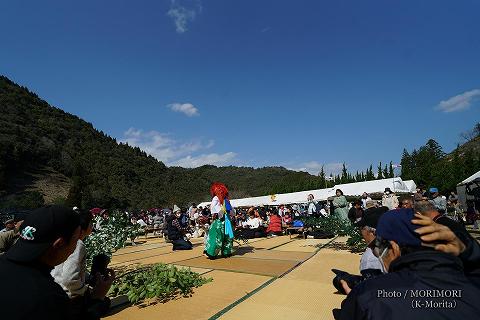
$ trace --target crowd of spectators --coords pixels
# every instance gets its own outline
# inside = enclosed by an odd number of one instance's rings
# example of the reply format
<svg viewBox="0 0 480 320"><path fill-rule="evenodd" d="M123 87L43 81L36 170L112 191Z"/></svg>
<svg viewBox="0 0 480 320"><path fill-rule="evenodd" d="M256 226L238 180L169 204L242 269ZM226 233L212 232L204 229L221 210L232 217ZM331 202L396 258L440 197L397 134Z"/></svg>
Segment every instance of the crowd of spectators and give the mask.
<svg viewBox="0 0 480 320"><path fill-rule="evenodd" d="M474 303L480 293L480 245L464 227L466 221L458 208L458 197L452 192L447 199L435 188L431 188L427 191L419 188L415 194L402 196L398 200L391 190L386 190L381 205L372 200L368 200L362 203L361 199L355 201L349 212L349 219L358 229L368 246L361 258L359 267L360 275L353 275L334 269L335 275L333 283L339 292L347 295L340 309L333 310L335 319L417 319L458 318L473 319L479 316L480 307ZM387 204L397 203L392 209Z"/></svg>
<svg viewBox="0 0 480 320"><path fill-rule="evenodd" d="M465 224L476 224L479 216L474 203L469 202L465 214L458 204L458 197L452 192L447 197L441 195L438 189L432 187L427 191L419 187L413 195L397 195L387 187L382 197L365 194L349 202L341 190L337 190L335 197L326 201L315 201L313 195L308 195L306 204L236 208L229 213L237 237L246 239L279 236L304 218L312 217L321 219L330 215L335 215L353 224L368 245L360 260L359 275L351 275L335 269L334 287L347 296L340 309L333 312L336 319L399 319L407 315L413 319L428 318L425 309L440 317L450 318L455 310L458 316L469 319L480 312L479 307L474 302L480 293L480 245L465 229ZM102 228L101 219L108 219L108 210L96 208L89 211L51 206L29 212L19 212L3 217L3 227L0 231L0 281L11 289L0 292L0 301L12 307L3 311L5 318L25 319L34 314L40 318L59 319L98 319L109 311L110 302L106 295L116 275L108 266L108 257L96 256L91 271L87 270L85 240L94 230ZM152 232L173 244L173 250L192 250L191 238L206 236L213 217L208 209L191 204L188 208L162 208L125 212L131 224L138 225L144 233ZM412 309L408 299L383 299L379 292L389 293L424 290L447 290L461 293L454 309L449 308L449 299L426 301L443 307Z"/></svg>

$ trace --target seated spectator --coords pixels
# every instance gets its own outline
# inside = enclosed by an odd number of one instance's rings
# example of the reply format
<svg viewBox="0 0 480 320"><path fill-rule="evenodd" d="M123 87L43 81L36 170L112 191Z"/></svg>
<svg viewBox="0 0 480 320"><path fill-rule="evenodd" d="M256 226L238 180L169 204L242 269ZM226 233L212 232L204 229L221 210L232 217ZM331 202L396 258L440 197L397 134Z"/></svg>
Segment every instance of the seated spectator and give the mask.
<svg viewBox="0 0 480 320"><path fill-rule="evenodd" d="M320 211L320 217L326 217L330 214L327 211L328 206L322 205Z"/></svg>
<svg viewBox="0 0 480 320"><path fill-rule="evenodd" d="M0 257L0 282L5 289L0 292L0 299L2 306L9 306L2 308L2 319L8 319L24 320L31 319L72 319L69 314L69 297L50 275L51 270L57 265L65 261L75 249L80 235L79 217L72 209L56 206L42 208L34 211L27 216L20 230L20 237L13 247L5 254Z"/></svg>
<svg viewBox="0 0 480 320"><path fill-rule="evenodd" d="M362 195L361 199L362 203L362 209L366 210L366 205L367 201L371 201L372 200L366 192L365 191Z"/></svg>
<svg viewBox="0 0 480 320"><path fill-rule="evenodd" d="M71 318L80 319L86 315L90 318L98 318L106 314L110 306L110 300L105 296L109 289L114 278L114 271L109 269L107 275L98 275L99 281L90 293L86 280L87 278L86 248L84 242L85 238L90 235L93 229L93 215L88 211L79 211L78 214L80 218L80 234L74 251L65 261L54 268L51 273L56 283L60 285L70 298L70 314ZM100 290L94 288L98 285L104 287Z"/></svg>
<svg viewBox="0 0 480 320"><path fill-rule="evenodd" d="M348 219L350 220L352 224L358 221L362 218L363 214L362 203L363 202L359 199L355 201L353 205L349 210L348 215Z"/></svg>
<svg viewBox="0 0 480 320"><path fill-rule="evenodd" d="M160 211L157 211L153 218L154 235L155 235L159 232L157 230L163 229L165 221L165 219L163 215Z"/></svg>
<svg viewBox="0 0 480 320"><path fill-rule="evenodd" d="M416 191L413 197L414 197L414 201L421 201L423 197L423 193L425 193L421 190L423 189L417 187L416 190Z"/></svg>
<svg viewBox="0 0 480 320"><path fill-rule="evenodd" d="M411 197L404 197L400 199L400 207L403 208L412 209L413 207L413 201Z"/></svg>
<svg viewBox="0 0 480 320"><path fill-rule="evenodd" d="M237 230L237 232L238 236L247 239L257 238L266 236L265 229L263 228L261 219L255 216L255 212L251 210L249 210L249 217L246 222L243 223L242 228Z"/></svg>
<svg viewBox="0 0 480 320"><path fill-rule="evenodd" d="M244 222L242 226L245 228L254 229L256 229L260 227L262 222L260 218L254 213L250 212L248 219Z"/></svg>
<svg viewBox="0 0 480 320"><path fill-rule="evenodd" d="M388 208L390 210L398 208L399 203L398 198L391 190L389 187L385 188L384 194L382 197L382 206L384 206Z"/></svg>
<svg viewBox="0 0 480 320"><path fill-rule="evenodd" d="M477 210L475 209L475 205L473 201L469 200L466 204L467 204L466 217L466 224L472 224L474 225L474 229L478 229L477 221L479 218L479 214Z"/></svg>
<svg viewBox="0 0 480 320"><path fill-rule="evenodd" d="M291 216L290 212L287 211L282 218L282 221L285 227L288 227L292 225L293 221L293 220Z"/></svg>
<svg viewBox="0 0 480 320"><path fill-rule="evenodd" d="M187 222L187 226L183 227L180 223L180 219L182 215L181 210L176 206L174 206L174 213L168 216L166 221L167 223L167 230L168 238L173 244L173 251L180 250L190 250L194 248L191 242L185 239L185 235L188 231L188 220Z"/></svg>
<svg viewBox="0 0 480 320"><path fill-rule="evenodd" d="M364 212L364 216L366 216L370 214L374 214L379 215L379 214L387 212L389 210L388 207L382 206L378 207L376 201L370 200L371 201L367 201L366 206L367 209Z"/></svg>
<svg viewBox="0 0 480 320"><path fill-rule="evenodd" d="M419 201L415 203L414 208L415 212L428 217L437 223L443 225L447 227L468 247L473 246L472 250L480 252L480 247L479 243L475 240L465 228L464 225L450 218L444 214L440 214L432 202L428 201ZM480 269L480 261L471 260L467 257L461 256L464 266L465 272L469 273L475 270Z"/></svg>
<svg viewBox="0 0 480 320"><path fill-rule="evenodd" d="M0 230L0 233L5 232L11 231L15 229L15 226L14 215L6 215L3 219L4 228Z"/></svg>
<svg viewBox="0 0 480 320"><path fill-rule="evenodd" d="M140 225L140 227L144 228L148 225L147 224L143 218L141 216L136 222L136 224Z"/></svg>
<svg viewBox="0 0 480 320"><path fill-rule="evenodd" d="M376 212L366 215L357 222L356 225L359 229L361 234L367 245L371 244L375 240L376 234L376 230L378 222L380 218L384 213L380 211L376 211ZM375 255L370 247L367 247L361 258L360 263L360 272L364 277L369 278L371 274L375 276L381 273L385 273L386 271L383 266Z"/></svg>
<svg viewBox="0 0 480 320"><path fill-rule="evenodd" d="M8 251L15 243L18 239L20 234L19 231L22 224L27 214L23 213L18 213L14 215L13 223L14 221L14 228L15 229L4 232L0 232L0 255Z"/></svg>
<svg viewBox="0 0 480 320"><path fill-rule="evenodd" d="M278 213L278 211L274 209L269 209L271 210L269 223L266 232L267 232L267 236L278 236L283 234L282 231L282 219Z"/></svg>
<svg viewBox="0 0 480 320"><path fill-rule="evenodd" d="M442 214L446 213L447 206L447 202L445 198L446 197L441 196L437 188L431 188L429 189L431 201L438 211L439 212Z"/></svg>
<svg viewBox="0 0 480 320"><path fill-rule="evenodd" d="M418 226L411 223L414 218L413 210L407 209L400 209L385 213L380 219L376 231L376 238L371 247L374 253L385 267L388 273L361 283L354 288L343 302L341 312L335 316L341 319L435 319L476 319L480 311L480 306L477 302L480 290L464 273L462 263L456 256L435 250L429 246L424 246L425 236L420 239ZM392 294L398 296L398 291L401 298L392 298Z"/></svg>

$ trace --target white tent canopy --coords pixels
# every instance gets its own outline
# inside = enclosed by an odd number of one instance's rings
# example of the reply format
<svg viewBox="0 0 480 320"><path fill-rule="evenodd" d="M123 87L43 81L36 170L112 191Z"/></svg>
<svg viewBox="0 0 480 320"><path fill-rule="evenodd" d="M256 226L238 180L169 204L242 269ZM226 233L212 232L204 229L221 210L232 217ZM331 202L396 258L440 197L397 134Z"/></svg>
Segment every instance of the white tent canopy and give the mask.
<svg viewBox="0 0 480 320"><path fill-rule="evenodd" d="M480 171L477 172L460 183L458 184L459 186L462 185L468 184L473 182L480 181Z"/></svg>
<svg viewBox="0 0 480 320"><path fill-rule="evenodd" d="M407 187L411 193L417 192L416 191L417 186L413 180L406 180L408 181L403 181L404 183Z"/></svg>
<svg viewBox="0 0 480 320"><path fill-rule="evenodd" d="M401 178L397 177L398 178L393 178L360 182L346 184L336 185L333 189L331 196L334 196L335 189L341 189L345 195L354 196L361 196L364 192L371 193L378 193L383 192L386 188L390 188L392 192L397 192L410 193L409 189L402 180Z"/></svg>
<svg viewBox="0 0 480 320"><path fill-rule="evenodd" d="M346 196L361 196L364 192L371 193L382 193L387 187L395 192L410 193L415 191L416 186L413 180L403 182L401 178L397 177L398 178L393 178L344 184L337 185L331 188L312 190L290 193L263 196L238 199L232 199L231 203L233 207L263 206L268 205L272 206L307 202L307 197L310 193L314 196L314 200L319 201L323 201L331 197L335 196L336 189L341 189ZM211 202L203 202L198 205L203 207L208 206Z"/></svg>

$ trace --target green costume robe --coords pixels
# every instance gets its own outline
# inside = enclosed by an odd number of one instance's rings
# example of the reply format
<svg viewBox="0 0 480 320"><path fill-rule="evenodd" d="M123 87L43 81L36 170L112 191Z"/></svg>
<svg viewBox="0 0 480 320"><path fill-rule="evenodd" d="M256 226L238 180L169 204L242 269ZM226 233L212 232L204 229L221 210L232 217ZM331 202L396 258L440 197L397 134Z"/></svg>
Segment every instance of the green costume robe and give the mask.
<svg viewBox="0 0 480 320"><path fill-rule="evenodd" d="M337 196L333 198L334 214L336 215L344 220L348 219L348 203L345 197L346 196L340 195L342 196Z"/></svg>

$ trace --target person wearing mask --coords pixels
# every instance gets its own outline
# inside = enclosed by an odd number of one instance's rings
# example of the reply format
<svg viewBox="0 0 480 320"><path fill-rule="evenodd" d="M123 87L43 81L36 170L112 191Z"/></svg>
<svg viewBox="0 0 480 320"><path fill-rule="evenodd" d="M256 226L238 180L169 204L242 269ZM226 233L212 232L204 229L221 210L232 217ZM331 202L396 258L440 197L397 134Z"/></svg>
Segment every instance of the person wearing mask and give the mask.
<svg viewBox="0 0 480 320"><path fill-rule="evenodd" d="M180 220L182 216L182 212L180 208L175 205L173 210L173 214L170 214L167 218L167 232L168 238L173 244L172 251L181 250L189 250L193 249L193 245L190 241L185 239L185 235L188 231L189 227L187 222L187 225L182 225Z"/></svg>
<svg viewBox="0 0 480 320"><path fill-rule="evenodd" d="M440 244L428 242L425 230L434 228L435 222L428 218L433 224L419 228L418 219L410 208L387 211L379 220L376 231L376 238L371 244L372 251L379 259L388 273L358 284L353 290L347 289L348 296L342 303L341 311L335 315L336 319L385 319L400 320L407 319L411 320L436 319L476 319L480 313L480 305L477 303L480 289L471 279L465 275L461 261L458 257L465 249L461 242L456 238ZM397 297L392 299L392 293Z"/></svg>
<svg viewBox="0 0 480 320"><path fill-rule="evenodd" d="M345 196L343 194L342 190L338 189L336 191L336 195L333 199L332 203L334 210L334 214L336 215L343 220L347 220L348 218L348 203Z"/></svg>
<svg viewBox="0 0 480 320"><path fill-rule="evenodd" d="M385 188L384 194L382 198L382 206L384 206L388 208L390 210L398 208L399 204L399 202L397 196L392 192L390 188L386 187L388 188Z"/></svg>
<svg viewBox="0 0 480 320"><path fill-rule="evenodd" d="M359 229L363 239L367 243L367 247L365 251L362 255L360 262L360 272L365 278L369 278L371 275L376 276L383 273L387 273L383 266L378 259L374 254L372 250L369 246L375 239L376 235L376 230L380 217L385 213L381 211L377 211L371 214L366 215L359 220L356 225Z"/></svg>
<svg viewBox="0 0 480 320"><path fill-rule="evenodd" d="M365 191L362 195L361 199L362 203L362 209L364 210L366 209L366 205L367 201L371 201L372 200L366 192Z"/></svg>

